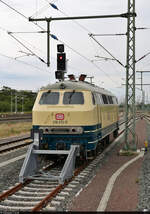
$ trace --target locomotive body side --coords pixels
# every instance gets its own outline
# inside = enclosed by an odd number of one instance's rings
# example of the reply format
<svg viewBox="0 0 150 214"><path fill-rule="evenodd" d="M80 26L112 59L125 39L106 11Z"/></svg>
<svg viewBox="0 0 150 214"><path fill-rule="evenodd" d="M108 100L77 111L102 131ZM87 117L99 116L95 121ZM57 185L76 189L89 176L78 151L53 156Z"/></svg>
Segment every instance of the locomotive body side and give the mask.
<svg viewBox="0 0 150 214"><path fill-rule="evenodd" d="M118 107L117 103L111 100L112 104L104 104L102 97L102 89L100 93L98 89L95 90L94 87L76 87L64 88L51 87L50 89L42 90L39 92L34 105L32 113L33 122L33 132L38 130L42 132L42 138L40 144L40 149L61 150L69 150L71 145L74 144L80 145L80 151L87 154L88 151L95 151L97 146L100 141L111 133L115 133L118 129ZM111 96L109 93L108 95L110 98Z"/></svg>

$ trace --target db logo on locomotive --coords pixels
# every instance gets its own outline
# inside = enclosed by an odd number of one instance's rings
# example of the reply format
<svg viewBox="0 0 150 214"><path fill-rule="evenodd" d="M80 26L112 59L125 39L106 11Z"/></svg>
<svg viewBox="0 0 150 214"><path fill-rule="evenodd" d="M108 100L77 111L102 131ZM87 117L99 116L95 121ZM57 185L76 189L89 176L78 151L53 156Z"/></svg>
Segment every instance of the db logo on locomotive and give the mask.
<svg viewBox="0 0 150 214"><path fill-rule="evenodd" d="M64 120L64 114L62 113L57 113L55 116L56 120Z"/></svg>

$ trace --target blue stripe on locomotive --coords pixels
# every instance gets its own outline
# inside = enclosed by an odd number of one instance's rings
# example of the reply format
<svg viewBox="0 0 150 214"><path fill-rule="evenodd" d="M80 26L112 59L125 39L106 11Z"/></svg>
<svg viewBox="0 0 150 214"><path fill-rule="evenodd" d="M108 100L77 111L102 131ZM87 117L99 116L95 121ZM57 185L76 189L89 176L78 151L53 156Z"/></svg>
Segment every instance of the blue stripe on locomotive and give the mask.
<svg viewBox="0 0 150 214"><path fill-rule="evenodd" d="M95 150L98 142L98 140L100 140L102 136L100 128L101 128L101 125L99 123L98 125L90 126L82 126L83 130L83 134L61 134L57 135L55 134L44 134L43 137L42 142L41 142L44 146L44 144L48 144L48 148L46 149L55 150L57 149L57 144L62 143L64 143L67 150L69 150L71 145L74 144L79 144L83 146L85 150ZM33 130L38 130L39 128L39 126L33 126Z"/></svg>

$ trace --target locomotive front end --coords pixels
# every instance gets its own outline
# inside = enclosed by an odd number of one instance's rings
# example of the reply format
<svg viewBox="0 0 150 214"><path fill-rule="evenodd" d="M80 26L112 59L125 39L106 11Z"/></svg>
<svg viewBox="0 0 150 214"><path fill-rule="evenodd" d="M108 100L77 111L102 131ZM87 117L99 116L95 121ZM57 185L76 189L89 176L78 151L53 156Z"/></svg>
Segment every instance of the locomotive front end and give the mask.
<svg viewBox="0 0 150 214"><path fill-rule="evenodd" d="M97 125L97 112L92 102L92 95L90 91L82 90L70 90L72 89L60 90L55 89L51 90L44 90L39 92L35 103L33 109L32 117L33 125L32 133L39 131L40 135L40 149L57 150L69 150L72 144L79 145L82 152L83 153L88 150L94 150L96 145L88 143L95 141L97 137L94 131L91 132L92 129L93 131L96 123Z"/></svg>

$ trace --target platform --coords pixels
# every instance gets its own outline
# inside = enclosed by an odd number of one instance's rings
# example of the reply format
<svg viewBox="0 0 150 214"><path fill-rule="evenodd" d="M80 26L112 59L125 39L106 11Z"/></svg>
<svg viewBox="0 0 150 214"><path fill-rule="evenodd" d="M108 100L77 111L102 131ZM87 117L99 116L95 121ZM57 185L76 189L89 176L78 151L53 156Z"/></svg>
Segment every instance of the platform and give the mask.
<svg viewBox="0 0 150 214"><path fill-rule="evenodd" d="M112 177L117 171L119 169L125 164L139 155L137 154L129 156L119 155L120 150L123 148L123 144L120 142L123 142L123 138L120 138L117 143L114 149L107 154L104 158L105 160L103 164L99 167L95 173L96 175L89 183L80 193L77 197L74 197L73 203L69 205L68 210L70 211L136 211L140 209L144 209L144 207L139 208L139 200L138 195L141 187L140 181L140 177L141 169L146 153L131 164L120 173L112 185L112 190L108 198L107 204L105 200L102 202L106 204L105 209L103 210L100 209L100 204L106 190L108 184ZM150 125L144 120L138 120L136 124L136 132L138 136L139 141L138 146L138 150L144 153L143 149L144 145L145 138L150 139ZM150 186L150 180L149 183Z"/></svg>

